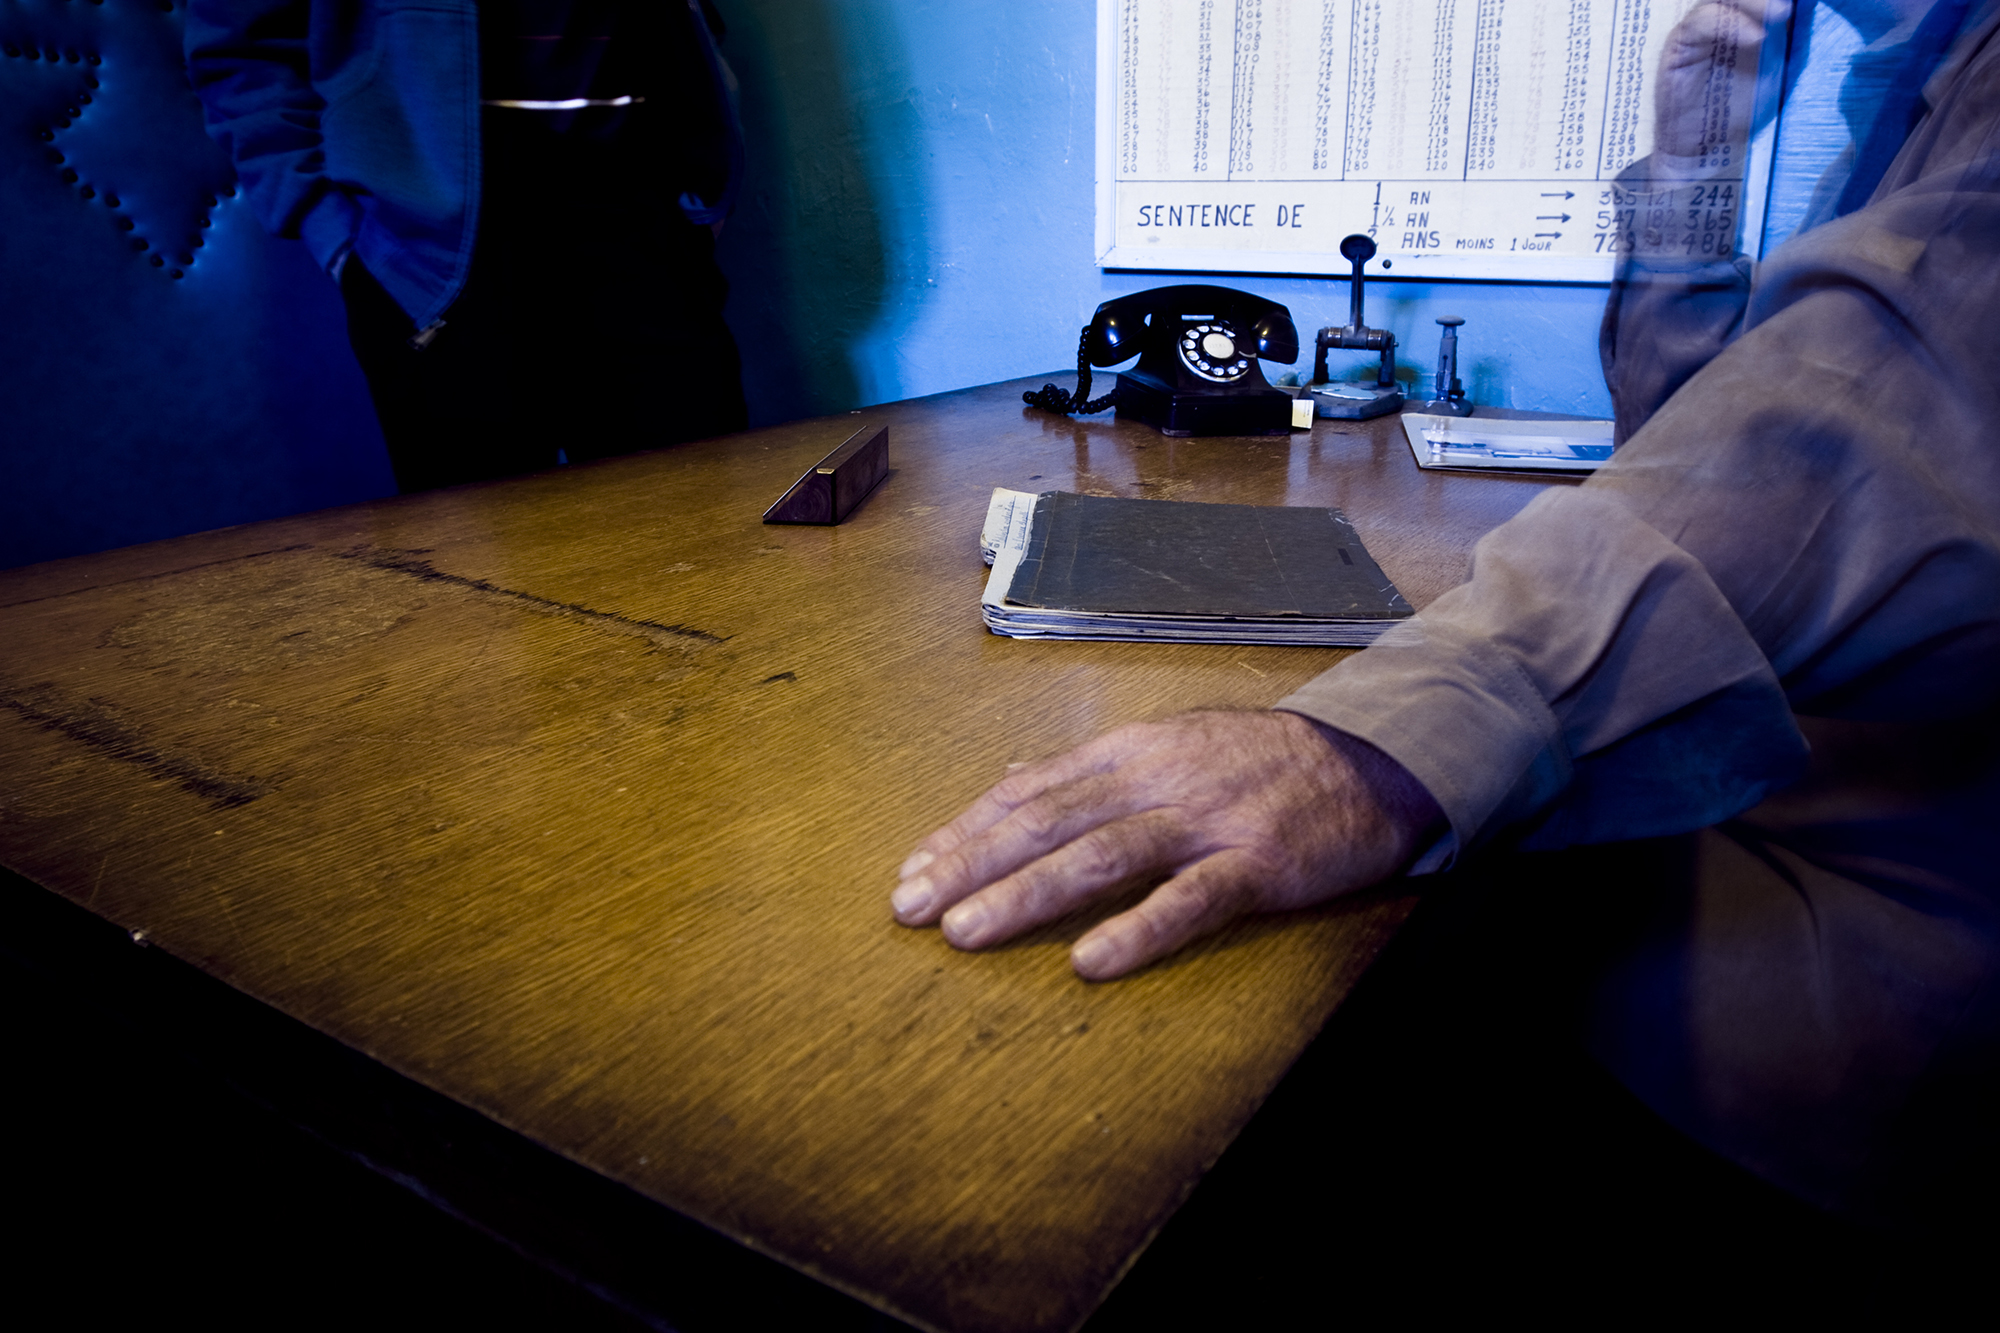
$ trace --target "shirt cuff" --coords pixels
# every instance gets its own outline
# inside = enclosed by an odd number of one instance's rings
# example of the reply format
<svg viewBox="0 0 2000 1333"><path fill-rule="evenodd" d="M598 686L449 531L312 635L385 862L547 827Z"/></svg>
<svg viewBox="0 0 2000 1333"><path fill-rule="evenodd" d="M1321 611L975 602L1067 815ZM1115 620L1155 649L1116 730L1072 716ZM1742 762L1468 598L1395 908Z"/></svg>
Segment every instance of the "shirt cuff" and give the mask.
<svg viewBox="0 0 2000 1333"><path fill-rule="evenodd" d="M1416 858L1412 874L1446 869L1487 830L1553 801L1569 782L1572 768L1556 717L1518 664L1486 641L1420 617L1390 630L1376 645L1349 658L1274 705L1359 738L1394 758L1428 790L1448 820L1449 832Z"/></svg>
<svg viewBox="0 0 2000 1333"><path fill-rule="evenodd" d="M353 249L363 221L363 213L358 203L342 190L331 187L299 221L298 234L322 269L337 280L346 259Z"/></svg>

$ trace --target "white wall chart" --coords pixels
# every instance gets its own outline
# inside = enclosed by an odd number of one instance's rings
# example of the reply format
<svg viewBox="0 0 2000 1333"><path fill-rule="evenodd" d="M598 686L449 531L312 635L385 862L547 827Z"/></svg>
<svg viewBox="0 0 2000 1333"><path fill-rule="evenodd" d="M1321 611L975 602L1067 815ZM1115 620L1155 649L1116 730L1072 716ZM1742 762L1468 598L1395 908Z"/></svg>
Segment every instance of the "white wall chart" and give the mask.
<svg viewBox="0 0 2000 1333"><path fill-rule="evenodd" d="M1337 242L1355 230L1371 233L1392 276L1608 281L1619 250L1632 246L1702 254L1757 252L1770 173L1773 117L1785 46L1781 19L1765 42L1761 69L1715 83L1711 97L1751 99L1757 129L1720 146L1707 193L1696 203L1620 173L1650 152L1655 74L1663 39L1697 0L1099 0L1097 251L1102 266L1227 272L1345 273Z"/></svg>

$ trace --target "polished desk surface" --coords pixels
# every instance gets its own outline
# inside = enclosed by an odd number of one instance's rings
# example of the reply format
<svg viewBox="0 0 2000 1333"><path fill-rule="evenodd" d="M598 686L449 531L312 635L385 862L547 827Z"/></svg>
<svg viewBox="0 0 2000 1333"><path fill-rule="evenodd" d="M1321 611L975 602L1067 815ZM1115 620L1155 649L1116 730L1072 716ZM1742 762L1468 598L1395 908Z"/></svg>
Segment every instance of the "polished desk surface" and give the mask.
<svg viewBox="0 0 2000 1333"><path fill-rule="evenodd" d="M1233 1137L1408 912L1410 898L1382 891L1309 913L1246 923L1125 981L1090 986L1066 966L1081 920L979 956L891 922L886 895L906 850L1005 771L1118 723L1198 705L1262 707L1339 659L1338 649L1013 642L982 630L977 533L993 486L1220 502L1341 506L1407 597L1419 607L1462 578L1472 541L1533 498L1537 481L1419 473L1392 418L1269 439L1170 440L1130 422L1057 419L1021 405L1023 380L516 480L330 511L0 573L0 861L272 1006L590 1168L898 1315L938 1330L1070 1329L1086 1316ZM890 426L892 476L842 527L765 527L760 512L805 468L861 424Z"/></svg>

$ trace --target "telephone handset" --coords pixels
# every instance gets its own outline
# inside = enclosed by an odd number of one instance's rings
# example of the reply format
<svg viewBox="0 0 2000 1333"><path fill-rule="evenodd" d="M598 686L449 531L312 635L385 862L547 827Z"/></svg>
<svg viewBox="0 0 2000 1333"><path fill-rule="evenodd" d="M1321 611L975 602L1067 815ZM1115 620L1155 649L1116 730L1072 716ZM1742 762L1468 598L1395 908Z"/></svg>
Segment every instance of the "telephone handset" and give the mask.
<svg viewBox="0 0 2000 1333"><path fill-rule="evenodd" d="M1293 398L1267 384L1259 365L1260 358L1289 363L1298 359L1298 336L1286 306L1233 289L1209 285L1181 285L1138 293L1101 304L1079 340L1077 391L1069 394L1052 385L1023 396L1026 403L1059 413L1095 413L1115 404L1119 415L1145 421L1170 436L1289 434ZM1138 355L1138 366L1120 374L1114 392L1090 401L1091 367L1115 365Z"/></svg>

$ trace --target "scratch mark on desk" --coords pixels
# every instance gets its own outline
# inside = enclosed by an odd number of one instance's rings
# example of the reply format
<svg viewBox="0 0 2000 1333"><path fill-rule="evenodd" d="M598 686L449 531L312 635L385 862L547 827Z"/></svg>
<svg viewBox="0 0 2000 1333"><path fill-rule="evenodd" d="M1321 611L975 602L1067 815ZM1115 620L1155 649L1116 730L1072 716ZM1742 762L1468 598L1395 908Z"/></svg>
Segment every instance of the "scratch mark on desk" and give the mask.
<svg viewBox="0 0 2000 1333"><path fill-rule="evenodd" d="M422 581L447 584L492 597L507 599L538 613L573 620L592 627L647 638L655 642L684 646L686 641L716 644L726 643L726 637L682 625L671 625L593 609L575 603L561 602L479 579L439 570L427 560L416 559L404 553L369 547L360 547L332 553L340 558L357 561L377 569L404 574Z"/></svg>
<svg viewBox="0 0 2000 1333"><path fill-rule="evenodd" d="M244 562L278 554L284 554L311 549L310 543L299 543L175 568L102 583L96 583L62 592L0 604L0 610L79 595L131 583L155 581L220 565Z"/></svg>
<svg viewBox="0 0 2000 1333"><path fill-rule="evenodd" d="M532 742L495 742L484 740L442 740L419 738L356 735L352 736L334 736L326 738L326 745L385 745L435 747L520 754L537 754L547 749L543 744Z"/></svg>
<svg viewBox="0 0 2000 1333"><path fill-rule="evenodd" d="M0 704L47 731L68 737L101 752L108 757L139 768L160 779L173 781L221 809L245 805L270 793L275 787L260 779L217 771L195 758L152 743L142 735L93 704L63 698L53 687L0 694Z"/></svg>

